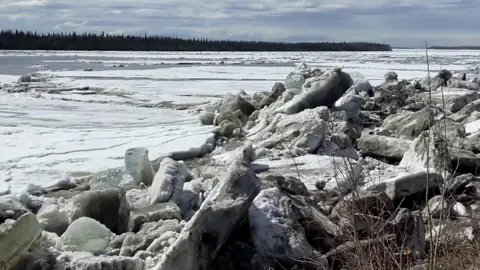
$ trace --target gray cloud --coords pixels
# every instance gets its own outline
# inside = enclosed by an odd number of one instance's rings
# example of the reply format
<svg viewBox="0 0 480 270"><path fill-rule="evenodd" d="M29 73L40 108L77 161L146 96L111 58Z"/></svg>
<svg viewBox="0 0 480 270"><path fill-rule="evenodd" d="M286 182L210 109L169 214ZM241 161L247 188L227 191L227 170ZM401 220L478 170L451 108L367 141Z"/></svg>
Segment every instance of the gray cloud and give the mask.
<svg viewBox="0 0 480 270"><path fill-rule="evenodd" d="M421 46L426 38L431 44L452 45L480 45L480 38L478 34L480 2L476 0L372 0L367 1L349 0L218 0L193 1L187 0L84 0L80 1L62 0L0 0L0 24L3 28L24 29L43 32L58 31L99 32L172 35L184 37L193 37L292 41L363 41L386 42L396 46Z"/></svg>

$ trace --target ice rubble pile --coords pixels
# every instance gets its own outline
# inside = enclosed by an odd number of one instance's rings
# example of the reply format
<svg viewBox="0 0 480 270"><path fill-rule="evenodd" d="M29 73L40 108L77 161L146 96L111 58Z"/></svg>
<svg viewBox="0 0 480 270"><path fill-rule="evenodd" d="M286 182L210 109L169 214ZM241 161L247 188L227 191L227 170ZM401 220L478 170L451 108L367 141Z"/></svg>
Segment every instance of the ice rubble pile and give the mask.
<svg viewBox="0 0 480 270"><path fill-rule="evenodd" d="M475 221L480 210L480 178L472 174L479 165L480 117L479 78L474 74L453 74L445 69L434 77L411 81L399 80L397 74L388 72L382 85L374 87L360 74L346 74L340 68L324 71L301 64L281 82L276 83L270 92L230 94L205 108L199 116L201 124L217 126L217 130L205 144L189 151L176 152L150 161L146 148L131 148L125 154L125 166L85 177L79 184L31 194L4 195L0 197L0 266L7 270L21 265L27 269L154 269L158 270L213 269L263 269L267 266L277 269L313 269L312 262L317 267L342 262L342 253L352 248L352 235L362 235L366 240L380 228L388 230L386 241L404 240L414 259L421 262L427 250L426 241L435 237L445 242L447 233L460 242L473 240ZM435 223L432 232L425 230L425 221L436 218L447 213L451 220L444 224ZM434 196L427 202L421 201L427 191ZM438 189L446 190L447 199L438 193ZM32 79L21 77L22 82Z"/></svg>

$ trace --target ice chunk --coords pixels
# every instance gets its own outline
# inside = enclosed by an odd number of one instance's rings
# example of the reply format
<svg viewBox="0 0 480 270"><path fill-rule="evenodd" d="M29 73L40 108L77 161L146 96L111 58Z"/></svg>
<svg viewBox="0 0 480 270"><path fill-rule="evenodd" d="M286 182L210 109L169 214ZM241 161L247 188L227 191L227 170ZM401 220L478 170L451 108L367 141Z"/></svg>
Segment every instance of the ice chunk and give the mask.
<svg viewBox="0 0 480 270"><path fill-rule="evenodd" d="M479 120L466 124L465 129L466 127L466 133L473 134L471 133L476 133L480 131L480 120Z"/></svg>
<svg viewBox="0 0 480 270"><path fill-rule="evenodd" d="M255 199L249 209L249 222L254 244L258 252L265 257L271 257L281 260L302 259L310 256L314 251L306 239L304 230L298 223L293 212L288 205L289 198L281 194L277 188L262 190Z"/></svg>
<svg viewBox="0 0 480 270"><path fill-rule="evenodd" d="M202 125L213 125L213 122L215 117L215 113L211 112L204 112L199 115L199 121L200 121Z"/></svg>
<svg viewBox="0 0 480 270"><path fill-rule="evenodd" d="M187 178L191 178L189 171L185 167L184 165L180 163L169 158L164 158L161 163L159 170L156 175L152 185L149 190L150 196L150 203L152 204L166 202L170 200L177 202L181 201L181 196L183 188L183 185Z"/></svg>
<svg viewBox="0 0 480 270"><path fill-rule="evenodd" d="M135 187L137 183L133 177L126 172L125 168L113 168L115 169L110 169L97 173L93 175L89 182L91 190L101 190L110 188L127 187Z"/></svg>
<svg viewBox="0 0 480 270"><path fill-rule="evenodd" d="M151 185L154 177L154 171L148 156L148 149L144 148L131 148L126 151L125 156L125 166L128 172L131 174L138 184L143 183L147 185L147 186Z"/></svg>
<svg viewBox="0 0 480 270"><path fill-rule="evenodd" d="M45 187L43 187L39 185L31 183L28 183L25 187L24 191L25 191L31 194L41 193L45 192Z"/></svg>
<svg viewBox="0 0 480 270"><path fill-rule="evenodd" d="M19 269L15 264L23 252L29 248L41 235L42 231L35 216L31 213L27 213L16 220L9 219L0 225L0 265L1 269Z"/></svg>
<svg viewBox="0 0 480 270"><path fill-rule="evenodd" d="M96 254L103 253L113 238L113 233L109 231L109 229L97 221L86 217L81 217L72 223L61 237L61 247L57 247L57 249L62 249L68 251L79 251L90 252Z"/></svg>
<svg viewBox="0 0 480 270"><path fill-rule="evenodd" d="M66 212L59 210L58 204L50 203L44 203L40 209L37 214L37 218L40 224L45 231L57 233L59 236L68 228L69 222L68 216Z"/></svg>
<svg viewBox="0 0 480 270"><path fill-rule="evenodd" d="M111 189L86 191L74 197L73 202L72 214L69 218L73 221L80 217L89 217L94 219L105 225L114 233L120 234L126 231L127 226L130 213L125 193L122 189L112 188Z"/></svg>

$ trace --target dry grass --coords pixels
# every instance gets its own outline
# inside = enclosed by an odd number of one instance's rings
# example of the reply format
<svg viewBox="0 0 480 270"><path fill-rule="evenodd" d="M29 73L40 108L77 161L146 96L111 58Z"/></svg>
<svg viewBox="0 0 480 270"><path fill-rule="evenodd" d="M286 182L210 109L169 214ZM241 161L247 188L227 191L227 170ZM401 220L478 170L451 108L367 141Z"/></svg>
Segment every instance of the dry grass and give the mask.
<svg viewBox="0 0 480 270"><path fill-rule="evenodd" d="M476 240L468 243L446 246L441 248L437 254L437 263L435 269L444 270L458 269L459 270L476 270L480 269L480 243Z"/></svg>

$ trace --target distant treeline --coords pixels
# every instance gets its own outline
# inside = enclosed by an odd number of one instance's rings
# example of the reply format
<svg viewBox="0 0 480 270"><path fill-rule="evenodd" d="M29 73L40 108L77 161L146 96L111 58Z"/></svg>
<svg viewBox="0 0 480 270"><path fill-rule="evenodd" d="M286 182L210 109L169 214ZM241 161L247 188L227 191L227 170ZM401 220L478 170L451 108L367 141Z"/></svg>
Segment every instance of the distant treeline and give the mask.
<svg viewBox="0 0 480 270"><path fill-rule="evenodd" d="M428 48L431 49L448 50L480 50L480 46L432 46Z"/></svg>
<svg viewBox="0 0 480 270"><path fill-rule="evenodd" d="M0 49L15 50L93 50L104 51L108 50L129 51L392 51L390 45L374 43L360 42L349 43L345 42L334 43L330 42L299 42L295 43L281 42L240 41L176 38L178 37L121 35L85 33L80 34L74 33L55 33L41 34L34 32L27 32L15 30L5 30L0 32Z"/></svg>

